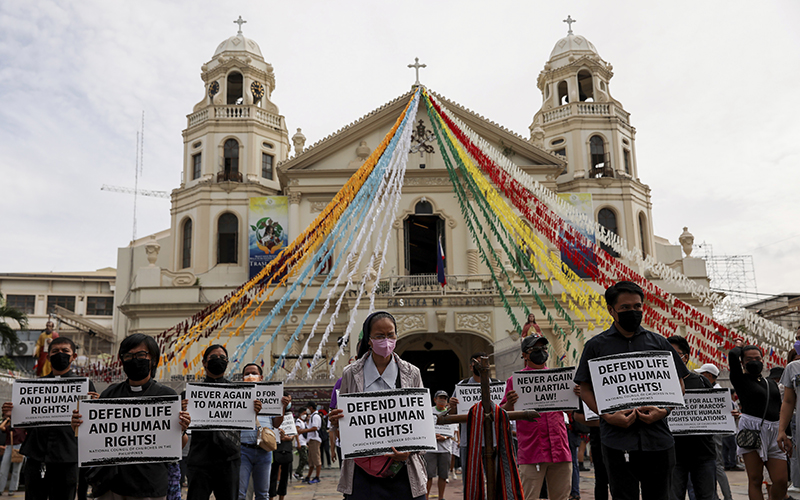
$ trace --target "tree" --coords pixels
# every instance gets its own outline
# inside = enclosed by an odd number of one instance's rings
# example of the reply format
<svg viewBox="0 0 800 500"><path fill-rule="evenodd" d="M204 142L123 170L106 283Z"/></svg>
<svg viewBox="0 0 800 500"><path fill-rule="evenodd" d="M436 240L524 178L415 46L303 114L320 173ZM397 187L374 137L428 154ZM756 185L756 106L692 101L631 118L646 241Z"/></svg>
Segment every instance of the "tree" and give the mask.
<svg viewBox="0 0 800 500"><path fill-rule="evenodd" d="M18 337L14 328L9 323L9 319L17 323L20 329L26 329L28 325L27 315L23 312L7 305L5 300L0 294L0 344L8 350L11 350L19 341Z"/></svg>

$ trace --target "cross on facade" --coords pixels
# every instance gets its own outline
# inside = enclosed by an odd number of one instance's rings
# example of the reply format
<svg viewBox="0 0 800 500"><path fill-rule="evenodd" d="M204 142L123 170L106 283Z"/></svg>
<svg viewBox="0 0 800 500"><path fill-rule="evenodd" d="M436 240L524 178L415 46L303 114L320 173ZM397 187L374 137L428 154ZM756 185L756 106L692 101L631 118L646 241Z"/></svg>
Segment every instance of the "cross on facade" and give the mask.
<svg viewBox="0 0 800 500"><path fill-rule="evenodd" d="M567 19L563 20L563 22L567 23L569 28L568 29L568 35L572 35L573 33L572 29L571 28L571 24L578 21L572 19L570 15L568 15Z"/></svg>
<svg viewBox="0 0 800 500"><path fill-rule="evenodd" d="M242 24L246 23L248 21L243 20L241 16L239 16L237 20L233 21L234 23L239 25L238 35L242 35L242 29L241 31Z"/></svg>
<svg viewBox="0 0 800 500"><path fill-rule="evenodd" d="M416 74L416 80L415 85L420 85L419 74L419 69L421 68L425 68L427 64L419 64L419 57L415 58L415 64L409 64L408 67L411 68L415 68Z"/></svg>

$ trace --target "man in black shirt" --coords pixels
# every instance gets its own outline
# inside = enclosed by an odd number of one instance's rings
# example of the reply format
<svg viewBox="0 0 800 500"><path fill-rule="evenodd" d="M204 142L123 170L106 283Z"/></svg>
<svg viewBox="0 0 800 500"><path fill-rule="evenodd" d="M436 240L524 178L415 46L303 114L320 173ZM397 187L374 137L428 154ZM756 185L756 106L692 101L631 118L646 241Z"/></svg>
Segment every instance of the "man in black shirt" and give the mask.
<svg viewBox="0 0 800 500"><path fill-rule="evenodd" d="M31 428L19 451L27 457L24 470L26 500L74 500L78 481L78 460L77 437L69 425ZM53 370L43 378L72 378L77 376L72 372L71 363L77 358L76 347L72 340L66 337L56 337L50 344L47 355ZM2 407L3 417L10 416L14 405L10 402L5 402ZM94 385L90 379L89 384L89 397L98 398Z"/></svg>
<svg viewBox="0 0 800 500"><path fill-rule="evenodd" d="M707 435L675 436L675 449L676 463L673 475L673 498L682 499L686 497L687 486L690 479L693 486L696 500L711 500L715 497L716 489L716 447L712 434ZM674 335L667 339L684 363L688 362L690 355L690 347L686 339L678 335ZM713 386L705 377L691 371L683 380L686 389L709 389Z"/></svg>
<svg viewBox="0 0 800 500"><path fill-rule="evenodd" d="M669 409L650 406L601 415L600 425L603 453L609 476L609 486L614 499L638 499L640 486L643 498L666 500L670 498L672 472L675 463L674 440L664 419L669 413ZM597 408L589 367L590 360L607 355L641 351L666 351L671 352L683 390L682 380L689 372L665 338L641 327L644 294L641 288L633 282L622 281L608 288L605 293L607 308L615 323L611 327L586 342L574 380L581 386L581 397L590 409L596 412Z"/></svg>

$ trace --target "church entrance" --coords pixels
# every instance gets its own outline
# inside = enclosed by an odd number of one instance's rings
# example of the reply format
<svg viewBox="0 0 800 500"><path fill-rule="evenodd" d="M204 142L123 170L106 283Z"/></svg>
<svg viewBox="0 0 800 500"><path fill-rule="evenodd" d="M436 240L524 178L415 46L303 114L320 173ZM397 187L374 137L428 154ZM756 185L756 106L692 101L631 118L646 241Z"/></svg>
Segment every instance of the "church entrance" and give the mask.
<svg viewBox="0 0 800 500"><path fill-rule="evenodd" d="M423 384L426 388L430 389L431 397L439 390L443 390L447 391L448 395L452 395L455 386L460 380L460 365L458 356L451 350L407 350L402 354L402 358L407 361L418 367L421 373Z"/></svg>

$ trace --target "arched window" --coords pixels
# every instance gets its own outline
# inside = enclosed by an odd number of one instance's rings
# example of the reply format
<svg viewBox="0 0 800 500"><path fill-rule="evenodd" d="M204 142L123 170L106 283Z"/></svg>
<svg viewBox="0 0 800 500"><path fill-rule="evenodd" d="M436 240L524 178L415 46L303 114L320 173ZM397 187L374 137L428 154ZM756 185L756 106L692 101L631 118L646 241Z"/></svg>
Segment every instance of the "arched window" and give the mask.
<svg viewBox="0 0 800 500"><path fill-rule="evenodd" d="M437 271L437 247L440 240L443 248L446 248L444 219L440 216L433 213L433 205L428 200L421 200L415 205L414 214L409 216L404 222L405 252L405 266L407 275L434 275Z"/></svg>
<svg viewBox="0 0 800 500"><path fill-rule="evenodd" d="M224 145L224 169L221 180L226 181L232 181L236 182L241 180L241 176L238 169L239 159L239 143L234 139L228 139Z"/></svg>
<svg viewBox="0 0 800 500"><path fill-rule="evenodd" d="M226 103L229 105L238 105L243 104L243 77L241 73L233 72L227 76L227 84L226 88L227 90Z"/></svg>
<svg viewBox="0 0 800 500"><path fill-rule="evenodd" d="M589 142L590 150L590 162L591 168L590 173L590 177L594 178L607 177L613 177L613 172L611 169L608 155L605 150L603 138L596 135L591 137Z"/></svg>
<svg viewBox="0 0 800 500"><path fill-rule="evenodd" d="M647 223L646 219L645 214L640 212L638 218L640 233L640 238L642 254L642 259L646 258L648 245L647 238Z"/></svg>
<svg viewBox="0 0 800 500"><path fill-rule="evenodd" d="M218 238L217 263L232 263L234 264L238 262L238 218L233 214L229 213L225 213L218 219Z"/></svg>
<svg viewBox="0 0 800 500"><path fill-rule="evenodd" d="M598 223L611 232L619 235L616 214L611 209L603 208L598 211L597 219ZM619 254L610 247L604 243L601 243L601 248L607 252L610 255L614 257L619 257Z"/></svg>
<svg viewBox="0 0 800 500"><path fill-rule="evenodd" d="M559 105L563 105L569 103L568 92L568 85L566 81L562 81L558 83L558 93Z"/></svg>
<svg viewBox="0 0 800 500"><path fill-rule="evenodd" d="M586 70L582 70L578 72L578 79L579 101L592 102L594 101L593 94L593 81L592 76L590 72Z"/></svg>
<svg viewBox="0 0 800 500"><path fill-rule="evenodd" d="M415 214L433 214L433 208L431 203L424 199L420 201L415 205Z"/></svg>
<svg viewBox="0 0 800 500"><path fill-rule="evenodd" d="M187 268L191 267L192 236L192 219L187 219L183 225L182 234L181 261L182 263L181 268Z"/></svg>

